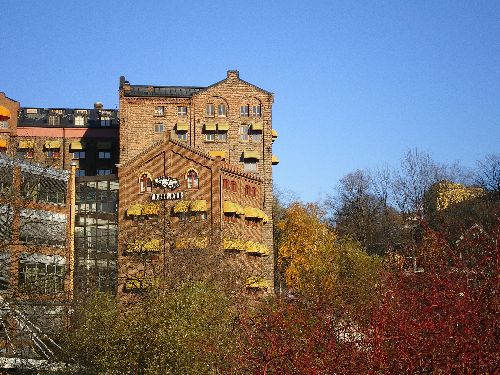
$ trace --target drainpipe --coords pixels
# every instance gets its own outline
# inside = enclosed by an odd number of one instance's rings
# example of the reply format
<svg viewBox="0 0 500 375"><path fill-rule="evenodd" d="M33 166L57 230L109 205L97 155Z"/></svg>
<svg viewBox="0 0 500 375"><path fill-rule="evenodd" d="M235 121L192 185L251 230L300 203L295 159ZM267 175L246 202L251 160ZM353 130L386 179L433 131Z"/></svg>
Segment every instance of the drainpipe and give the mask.
<svg viewBox="0 0 500 375"><path fill-rule="evenodd" d="M69 287L70 299L73 300L74 294L74 278L75 256L75 219L76 187L75 178L77 165L77 161L72 161L70 165L70 204L70 230L69 253L69 274L70 278L69 283Z"/></svg>

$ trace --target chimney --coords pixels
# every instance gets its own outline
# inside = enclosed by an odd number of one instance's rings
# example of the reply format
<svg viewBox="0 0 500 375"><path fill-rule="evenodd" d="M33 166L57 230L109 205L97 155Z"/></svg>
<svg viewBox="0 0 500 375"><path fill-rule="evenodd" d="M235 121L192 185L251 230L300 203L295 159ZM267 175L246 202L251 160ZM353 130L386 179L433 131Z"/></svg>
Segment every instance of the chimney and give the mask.
<svg viewBox="0 0 500 375"><path fill-rule="evenodd" d="M103 107L103 103L101 102L95 102L94 105L94 109L102 109Z"/></svg>
<svg viewBox="0 0 500 375"><path fill-rule="evenodd" d="M228 70L227 73L227 79L230 80L238 80L239 78L239 74L238 70Z"/></svg>

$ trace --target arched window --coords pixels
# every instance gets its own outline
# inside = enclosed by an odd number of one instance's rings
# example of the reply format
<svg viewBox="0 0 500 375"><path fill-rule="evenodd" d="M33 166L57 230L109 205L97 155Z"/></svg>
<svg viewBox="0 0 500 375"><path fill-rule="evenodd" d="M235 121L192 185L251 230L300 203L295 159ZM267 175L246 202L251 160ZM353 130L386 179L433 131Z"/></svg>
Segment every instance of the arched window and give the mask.
<svg viewBox="0 0 500 375"><path fill-rule="evenodd" d="M187 183L187 187L190 188L196 189L199 188L199 183L198 174L194 169L190 169L187 173L186 175Z"/></svg>
<svg viewBox="0 0 500 375"><path fill-rule="evenodd" d="M143 173L140 178L139 180L140 188L140 192L142 193L147 192L151 192L152 190L152 181L150 175L147 173Z"/></svg>

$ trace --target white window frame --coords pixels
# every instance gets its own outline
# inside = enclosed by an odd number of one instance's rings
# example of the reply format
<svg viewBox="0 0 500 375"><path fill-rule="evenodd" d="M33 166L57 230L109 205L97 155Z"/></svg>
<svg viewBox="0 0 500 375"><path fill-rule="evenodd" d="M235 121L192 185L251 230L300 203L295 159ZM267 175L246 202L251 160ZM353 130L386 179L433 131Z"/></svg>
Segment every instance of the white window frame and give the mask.
<svg viewBox="0 0 500 375"><path fill-rule="evenodd" d="M215 107L213 103L207 103L205 109L205 116L210 117L214 117L215 113Z"/></svg>
<svg viewBox="0 0 500 375"><path fill-rule="evenodd" d="M154 125L154 131L156 134L163 133L165 131L164 124L162 123L158 123Z"/></svg>
<svg viewBox="0 0 500 375"><path fill-rule="evenodd" d="M249 106L247 105L244 105L240 106L240 117L249 117Z"/></svg>
<svg viewBox="0 0 500 375"><path fill-rule="evenodd" d="M177 132L176 135L177 133L177 139L181 141L187 141L187 132L185 131L181 132Z"/></svg>
<svg viewBox="0 0 500 375"><path fill-rule="evenodd" d="M224 104L222 103L218 105L218 117L226 117L227 115L227 106Z"/></svg>
<svg viewBox="0 0 500 375"><path fill-rule="evenodd" d="M85 124L85 116L80 114L78 114L74 116L74 125L77 126L84 126Z"/></svg>
<svg viewBox="0 0 500 375"><path fill-rule="evenodd" d="M154 115L157 116L164 116L164 106L156 106L154 111Z"/></svg>
<svg viewBox="0 0 500 375"><path fill-rule="evenodd" d="M254 117L261 117L261 106L259 105L252 105L251 108L251 116Z"/></svg>
<svg viewBox="0 0 500 375"><path fill-rule="evenodd" d="M177 109L177 115L180 116L187 116L187 107L185 106L178 106Z"/></svg>

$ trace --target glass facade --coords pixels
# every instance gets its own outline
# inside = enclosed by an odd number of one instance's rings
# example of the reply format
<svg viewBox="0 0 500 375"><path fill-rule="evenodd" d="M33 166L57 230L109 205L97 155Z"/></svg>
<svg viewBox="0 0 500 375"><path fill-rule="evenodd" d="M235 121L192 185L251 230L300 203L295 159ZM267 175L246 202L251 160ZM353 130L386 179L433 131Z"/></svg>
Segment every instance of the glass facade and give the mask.
<svg viewBox="0 0 500 375"><path fill-rule="evenodd" d="M76 298L82 297L94 291L100 291L112 293L116 293L117 271L117 228L118 182L114 176L104 176L102 177L83 177L77 179L76 188L75 248L75 278L74 282Z"/></svg>

